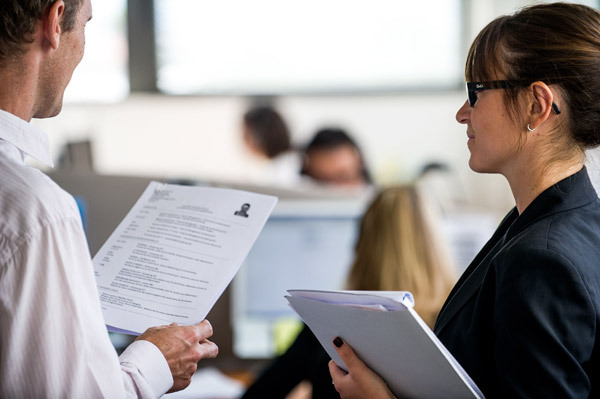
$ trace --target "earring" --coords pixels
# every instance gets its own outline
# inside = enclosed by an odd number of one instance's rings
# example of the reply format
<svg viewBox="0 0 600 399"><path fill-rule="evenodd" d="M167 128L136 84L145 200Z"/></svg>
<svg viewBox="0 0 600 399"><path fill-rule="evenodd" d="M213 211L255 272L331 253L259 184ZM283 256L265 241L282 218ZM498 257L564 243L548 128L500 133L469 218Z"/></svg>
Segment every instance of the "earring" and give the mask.
<svg viewBox="0 0 600 399"><path fill-rule="evenodd" d="M530 126L530 124L527 124L527 129L530 133L531 132L535 131L535 127L533 130Z"/></svg>

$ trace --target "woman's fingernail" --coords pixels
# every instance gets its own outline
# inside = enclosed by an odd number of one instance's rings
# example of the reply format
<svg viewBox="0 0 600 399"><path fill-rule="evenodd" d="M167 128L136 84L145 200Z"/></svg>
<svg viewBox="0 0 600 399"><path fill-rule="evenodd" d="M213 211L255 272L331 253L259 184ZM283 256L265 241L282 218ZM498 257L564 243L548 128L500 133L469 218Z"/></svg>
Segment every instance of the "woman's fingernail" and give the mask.
<svg viewBox="0 0 600 399"><path fill-rule="evenodd" d="M343 341L340 337L336 337L333 341L334 345L339 348L343 345Z"/></svg>

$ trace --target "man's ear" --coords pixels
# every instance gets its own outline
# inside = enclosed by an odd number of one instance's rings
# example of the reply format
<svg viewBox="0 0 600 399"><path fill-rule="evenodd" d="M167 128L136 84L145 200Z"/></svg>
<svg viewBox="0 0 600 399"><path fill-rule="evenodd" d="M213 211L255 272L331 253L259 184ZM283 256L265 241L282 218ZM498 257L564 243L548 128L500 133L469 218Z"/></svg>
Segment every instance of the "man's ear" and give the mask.
<svg viewBox="0 0 600 399"><path fill-rule="evenodd" d="M50 6L48 8L42 21L42 33L45 41L49 44L52 49L57 49L60 42L60 36L62 31L61 24L65 9L65 5L63 0L57 0Z"/></svg>
<svg viewBox="0 0 600 399"><path fill-rule="evenodd" d="M548 85L539 81L531 83L530 87L532 96L531 98L532 102L530 108L530 114L528 117L530 121L529 127L534 130L544 122L548 118L552 111L553 98L553 94Z"/></svg>

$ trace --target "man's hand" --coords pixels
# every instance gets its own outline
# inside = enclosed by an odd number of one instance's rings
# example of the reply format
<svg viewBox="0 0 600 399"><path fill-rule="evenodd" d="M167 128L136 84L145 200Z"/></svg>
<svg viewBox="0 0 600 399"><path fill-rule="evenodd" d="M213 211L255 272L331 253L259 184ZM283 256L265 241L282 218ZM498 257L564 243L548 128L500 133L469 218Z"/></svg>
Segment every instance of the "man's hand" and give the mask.
<svg viewBox="0 0 600 399"><path fill-rule="evenodd" d="M174 385L168 392L173 392L181 390L185 388L190 384L192 376L197 369L197 364L201 359L208 358L215 358L218 353L218 349L217 345L207 339L212 336L213 332L212 327L208 320L205 320L200 323L190 326L179 326L175 323L167 326L152 327L147 330L135 340L145 340L154 344L162 353L167 361L174 379Z"/></svg>
<svg viewBox="0 0 600 399"><path fill-rule="evenodd" d="M329 368L335 387L342 399L362 399L366 398L391 399L396 399L384 381L361 361L356 355L350 346L337 336L333 342L336 350L348 368L348 373L337 366L332 359L329 363Z"/></svg>

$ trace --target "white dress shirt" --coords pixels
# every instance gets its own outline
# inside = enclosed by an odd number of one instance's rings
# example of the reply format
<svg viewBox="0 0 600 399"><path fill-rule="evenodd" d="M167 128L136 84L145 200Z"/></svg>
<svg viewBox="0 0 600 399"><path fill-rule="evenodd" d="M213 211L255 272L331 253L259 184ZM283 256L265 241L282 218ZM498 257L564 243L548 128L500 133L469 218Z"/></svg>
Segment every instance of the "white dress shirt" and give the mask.
<svg viewBox="0 0 600 399"><path fill-rule="evenodd" d="M90 256L77 207L74 199L40 171L24 164L25 156L31 156L52 167L47 136L35 127L11 114L0 110L0 398L119 398L132 397L153 398L161 396L172 386L173 380L166 360L156 346L147 341L135 341L119 358L111 343L103 319Z"/></svg>

